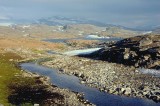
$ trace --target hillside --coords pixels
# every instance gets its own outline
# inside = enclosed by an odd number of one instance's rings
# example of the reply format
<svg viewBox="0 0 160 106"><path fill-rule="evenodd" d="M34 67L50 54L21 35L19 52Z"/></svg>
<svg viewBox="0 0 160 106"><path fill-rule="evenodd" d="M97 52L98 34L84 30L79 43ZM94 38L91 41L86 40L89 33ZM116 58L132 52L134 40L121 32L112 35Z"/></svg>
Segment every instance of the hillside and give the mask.
<svg viewBox="0 0 160 106"><path fill-rule="evenodd" d="M99 56L99 59L106 60L110 62L113 62L128 65L130 66L141 67L155 69L160 69L160 35L144 35L142 36L138 36L125 39L117 42L118 43L113 44L106 48L104 48L97 53L99 54L95 54Z"/></svg>

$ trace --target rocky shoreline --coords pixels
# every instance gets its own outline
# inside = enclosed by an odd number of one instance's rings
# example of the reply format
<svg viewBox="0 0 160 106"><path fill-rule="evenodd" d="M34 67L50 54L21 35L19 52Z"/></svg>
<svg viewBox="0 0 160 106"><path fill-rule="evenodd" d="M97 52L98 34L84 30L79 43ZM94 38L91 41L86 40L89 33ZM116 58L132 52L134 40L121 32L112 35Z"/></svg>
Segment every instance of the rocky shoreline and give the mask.
<svg viewBox="0 0 160 106"><path fill-rule="evenodd" d="M136 68L132 67L126 67L126 66L114 63L109 63L105 61L96 60L79 57L74 56L72 57L61 55L54 55L50 61L44 62L43 61L42 65L49 67L58 69L60 73L63 73L78 76L81 81L81 83L84 83L89 86L98 88L102 91L117 95L122 95L134 97L146 98L151 99L156 102L160 102L160 88L159 84L160 82L160 78L151 76L152 75L146 75L139 72Z"/></svg>
<svg viewBox="0 0 160 106"><path fill-rule="evenodd" d="M87 106L94 105L88 102L89 101L84 100L83 96L84 95L79 93L70 91L70 90L59 88L53 84L51 84L48 77L37 75L39 74L34 73L26 72L27 71L23 72L23 77L28 78L35 79L37 83L32 86L26 85L27 86L17 85L10 85L8 86L12 89L14 89L14 91L8 98L10 103L16 105L22 104L27 102L38 106L41 105L53 106L58 105L66 105L79 106L77 105L83 106Z"/></svg>

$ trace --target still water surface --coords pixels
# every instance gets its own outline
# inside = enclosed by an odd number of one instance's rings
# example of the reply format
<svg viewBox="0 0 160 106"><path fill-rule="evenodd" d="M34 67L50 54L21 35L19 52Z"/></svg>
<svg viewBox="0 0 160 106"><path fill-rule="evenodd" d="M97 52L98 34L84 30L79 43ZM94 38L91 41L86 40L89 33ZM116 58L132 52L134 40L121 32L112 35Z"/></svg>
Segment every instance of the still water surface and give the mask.
<svg viewBox="0 0 160 106"><path fill-rule="evenodd" d="M53 69L42 66L35 63L23 63L20 65L22 69L26 70L33 73L38 73L38 74L50 77L51 83L52 83L57 86L61 88L66 88L72 91L84 93L84 98L88 100L92 103L98 106L160 106L160 103L156 103L151 100L145 99L135 98L120 96L108 94L109 93L100 92L98 89L89 87L79 83L80 82L78 78L77 77L64 74L60 74L56 69Z"/></svg>

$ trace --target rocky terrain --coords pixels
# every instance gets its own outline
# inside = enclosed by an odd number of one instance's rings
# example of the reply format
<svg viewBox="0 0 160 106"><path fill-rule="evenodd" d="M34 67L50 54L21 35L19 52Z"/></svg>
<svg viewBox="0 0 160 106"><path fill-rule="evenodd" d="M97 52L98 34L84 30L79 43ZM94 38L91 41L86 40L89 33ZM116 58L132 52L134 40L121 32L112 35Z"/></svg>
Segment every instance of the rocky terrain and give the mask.
<svg viewBox="0 0 160 106"><path fill-rule="evenodd" d="M58 69L63 73L72 74L77 76L81 79L81 83L85 83L89 86L96 87L103 91L108 92L114 94L131 96L140 97L151 99L159 103L160 99L160 85L159 87L160 80L158 77L154 77L150 75L146 75L139 72L136 68L142 67L144 68L159 69L160 63L160 51L160 40L159 42L160 36L158 35L143 35L145 36L140 36L129 38L119 41L115 43L107 44L108 45L104 48L96 52L89 55L90 59L79 57L72 57L61 55L57 55L53 56L53 60L46 62L42 64L49 67L53 67ZM105 46L105 42L103 45Z"/></svg>
<svg viewBox="0 0 160 106"><path fill-rule="evenodd" d="M111 36L120 37L127 38L132 37L143 33L143 31L137 31L126 29L122 27L117 27L113 26L115 27L106 27L106 29L99 34L103 36L109 35L107 36Z"/></svg>
<svg viewBox="0 0 160 106"><path fill-rule="evenodd" d="M80 40L66 40L66 44L70 47L75 48L73 49L78 49L91 48L97 47L100 45L98 45L100 42L96 40L84 40L78 39Z"/></svg>
<svg viewBox="0 0 160 106"><path fill-rule="evenodd" d="M0 26L0 53L2 53L1 57L5 57L7 55L4 53L9 53L9 57L7 65L8 68L5 74L13 77L20 78L16 73L22 73L25 79L18 80L11 84L5 83L1 80L6 88L6 90L0 85L0 90L4 91L3 93L5 96L5 100L0 101L2 103L11 103L16 105L22 102L30 101L33 103L53 105L93 105L82 99L82 95L65 89L61 89L53 85L49 84L48 78L20 70L16 70L13 75L10 70L10 62L18 63L18 60L13 58L12 53L18 54L23 60L23 61L36 59L41 58L49 58L49 61L41 63L46 66L59 69L60 73L72 74L80 78L81 82L86 84L86 85L98 88L103 91L113 94L119 95L123 95L147 98L151 99L157 102L160 102L160 85L159 87L160 79L149 75L144 75L139 72L133 67L123 66L128 65L132 66L159 69L159 51L159 36L155 36L148 35L145 37L135 37L126 39L116 43L107 43L99 44L99 42L92 40L93 41L81 40L67 40L65 44L63 43L54 43L42 41L45 37L46 39L61 38L68 38L83 37L87 34L93 33L100 34L107 36L111 35L105 31L101 28L95 26L89 25L81 25L59 26L35 25L15 25L17 26L4 27ZM106 47L93 55L97 58L107 60L105 61L97 60L74 56L72 57L66 55L50 54L46 51L52 51L61 54L65 51L68 51L81 48L96 47L98 46ZM106 51L113 48L114 53L120 54L123 58L121 62L117 61L111 61L106 58ZM4 60L1 63L2 73L4 68L6 68ZM7 95L4 93L8 90L8 86L10 88L11 94ZM135 63L131 64L125 64L125 62L129 63L130 59L133 59ZM9 83L13 80L9 78L7 80ZM127 37L128 37L129 33L121 37ZM39 98L39 96L41 101L36 101L38 100L34 98ZM14 71L16 67L11 65ZM27 79L34 79L34 83L30 80ZM3 98L4 96L0 94L0 98ZM131 50L130 48L126 45L131 45ZM122 63L125 65L117 64L117 63ZM121 50L125 52L120 53ZM108 63L110 62L116 62L114 63ZM142 61L137 60L141 59ZM121 34L117 35L121 36Z"/></svg>
<svg viewBox="0 0 160 106"><path fill-rule="evenodd" d="M19 25L4 26L0 26L0 36L8 36L13 35L11 36L27 37L39 39L54 38L67 38L82 37L86 35L92 34L96 34L102 36L112 36L125 38L135 36L139 34L141 34L145 32L143 31L135 31L119 27L114 26L110 26L106 27L104 26L102 27L89 24L71 24L59 25L51 26L43 24L17 24Z"/></svg>
<svg viewBox="0 0 160 106"><path fill-rule="evenodd" d="M0 104L1 106L20 105L39 105L51 106L60 105L69 105L78 106L78 105L82 106L86 106L93 105L88 102L89 101L84 100L83 95L79 93L75 92L73 92L67 89L59 88L52 83L51 85L50 80L48 77L38 75L38 74L27 72L23 70L21 70L18 64L20 64L23 60L23 62L27 59L21 57L15 53L3 51L3 53L1 50L0 55L0 84L1 82L0 89L1 93L0 94Z"/></svg>
<svg viewBox="0 0 160 106"><path fill-rule="evenodd" d="M0 73L0 78L1 82L0 89L1 92L0 97L0 105L11 105L11 104L15 105L22 104L26 105L29 103L30 105L34 104L53 105L92 105L83 99L83 98L81 94L67 90L68 89L61 89L55 86L50 84L48 78L46 79L45 77L29 73L29 74L24 71L20 70L15 64L18 64L19 58L24 61L29 60L36 59L44 57L48 57L48 55L49 55L47 51L52 50L59 52L61 52L69 48L65 45L61 43L52 43L41 41L42 38L43 40L43 36L39 36L43 30L45 30L45 26L44 27L40 26L35 26L29 27L31 26L25 26L7 27L1 26L0 29L0 64L1 68ZM55 32L54 34L50 36L58 37L57 38L66 36L66 33L62 34L60 33L56 35L58 36L54 36ZM26 36L22 36L25 34L29 32L33 32ZM44 33L42 34L48 34L44 31Z"/></svg>
<svg viewBox="0 0 160 106"><path fill-rule="evenodd" d="M158 102L160 101L160 94L159 96L160 90L160 85L159 87L160 80L159 78L153 77L149 75L145 75L141 73L133 67L127 67L113 63L109 63L105 61L96 60L79 57L72 57L61 55L53 55L52 60L42 63L45 67L46 66L58 69L59 71L60 72L68 74L74 75L80 78L81 82L81 83L85 83L86 85L98 88L101 90L112 94L121 95L131 96L144 98L148 98Z"/></svg>
<svg viewBox="0 0 160 106"><path fill-rule="evenodd" d="M101 50L97 52L92 55L94 58L94 56L99 58L99 59L107 61L112 62L118 63L130 66L133 66L137 68L140 67L152 69L160 69L160 35L142 35L144 36L139 36L125 39L117 42L114 44L112 44L108 47L104 48Z"/></svg>
<svg viewBox="0 0 160 106"><path fill-rule="evenodd" d="M66 105L79 106L77 105L84 106L88 106L93 105L86 101L84 100L82 94L76 93L77 92L72 92L66 89L61 89L56 86L52 84L50 84L49 79L48 77L41 76L37 74L33 74L28 72L24 72L23 75L22 79L25 78L25 80L23 80L19 83L15 84L16 82L11 83L9 86L9 89L10 87L12 93L11 94L8 98L9 99L9 103L16 105L22 104L24 103L28 103L36 105L54 106L57 105ZM34 83L28 83L32 81L32 79L34 79ZM30 78L31 81L27 82ZM26 79L27 77L27 80Z"/></svg>

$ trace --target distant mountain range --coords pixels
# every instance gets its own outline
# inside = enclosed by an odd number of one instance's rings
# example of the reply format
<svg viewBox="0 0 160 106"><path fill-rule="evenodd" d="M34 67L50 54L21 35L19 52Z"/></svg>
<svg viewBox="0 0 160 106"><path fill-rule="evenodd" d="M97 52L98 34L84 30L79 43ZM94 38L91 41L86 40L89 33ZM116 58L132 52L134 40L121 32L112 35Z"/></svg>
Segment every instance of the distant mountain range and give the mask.
<svg viewBox="0 0 160 106"><path fill-rule="evenodd" d="M133 30L137 31L137 29L128 28L120 25L107 24L105 23L93 20L90 20L82 18L72 18L68 17L56 16L52 16L54 17L42 18L40 19L35 22L35 24L44 24L53 26L56 25L60 25L64 26L64 25L79 24L89 24L101 27L113 27L129 30Z"/></svg>
<svg viewBox="0 0 160 106"><path fill-rule="evenodd" d="M0 23L7 23L22 24L27 24L25 23L32 24L44 24L52 26L58 25L62 25L62 26L66 25L77 24L89 24L102 27L110 26L114 27L112 26L116 26L118 27L117 25L107 24L100 22L92 20L90 20L82 18L76 18L68 17L56 16L52 16L54 17L43 18L35 20L31 20L19 19L7 18L9 19L0 19Z"/></svg>
<svg viewBox="0 0 160 106"><path fill-rule="evenodd" d="M151 24L153 25L148 25L140 26L132 28L130 28L119 25L108 24L101 22L93 20L90 20L82 18L65 17L60 16L52 16L54 17L42 18L36 21L37 24L41 24L54 25L61 25L76 24L89 24L102 27L118 27L122 29L130 30L139 31L150 31L154 30L158 27L160 27L160 24L159 26L157 25Z"/></svg>
<svg viewBox="0 0 160 106"><path fill-rule="evenodd" d="M92 20L90 20L82 18L74 18L66 17L56 16L52 16L54 17L44 18L37 20L36 24L37 23L40 24L55 25L61 25L76 24L89 24L97 26L102 26L103 27L108 25L110 24L107 24L100 22ZM111 25L109 26L113 26L115 25Z"/></svg>
<svg viewBox="0 0 160 106"><path fill-rule="evenodd" d="M89 24L102 27L118 27L122 29L130 30L139 31L151 31L157 29L159 27L160 27L160 25L158 26L156 25L143 26L139 26L134 28L129 28L119 25L108 24L101 22L93 20L86 19L82 18L69 17L57 16L52 16L52 17L37 19L39 20L26 20L22 19L20 20L11 18L4 20L5 19L0 19L0 24L8 25L9 23L12 24L45 24L51 26L60 25L65 26L63 25L79 24Z"/></svg>

